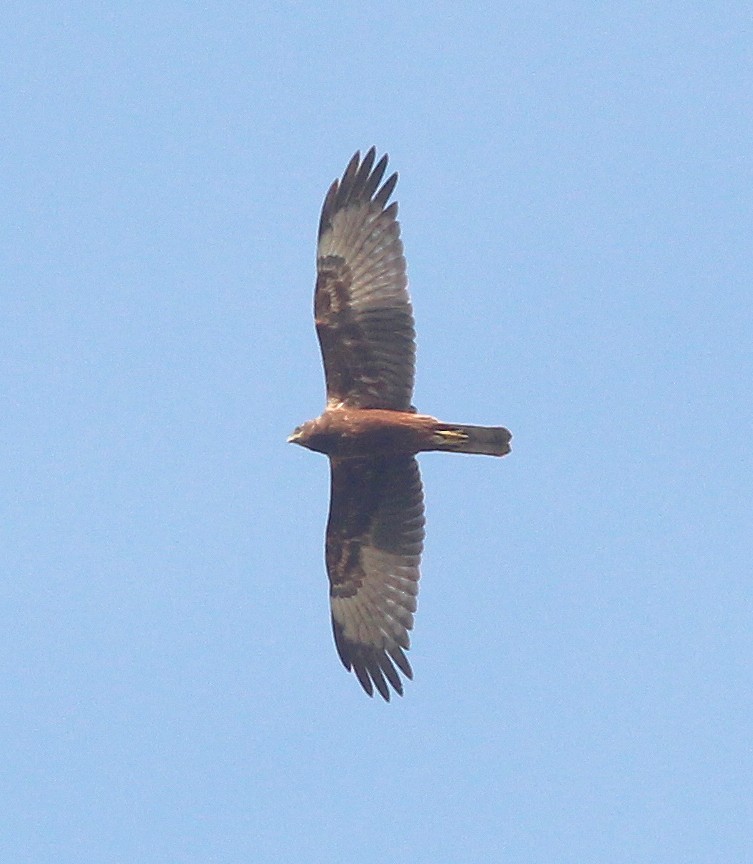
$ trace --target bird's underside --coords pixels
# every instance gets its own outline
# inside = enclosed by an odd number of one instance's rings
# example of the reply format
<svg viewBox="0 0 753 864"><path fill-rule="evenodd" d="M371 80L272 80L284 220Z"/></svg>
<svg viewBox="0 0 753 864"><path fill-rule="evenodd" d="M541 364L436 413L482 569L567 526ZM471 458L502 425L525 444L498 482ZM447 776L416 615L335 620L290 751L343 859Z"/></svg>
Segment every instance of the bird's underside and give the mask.
<svg viewBox="0 0 753 864"><path fill-rule="evenodd" d="M333 182L324 202L319 228L315 318L325 372L328 406L321 416L298 427L288 440L329 456L331 468L331 492L325 556L330 585L330 601L335 642L343 665L354 673L369 696L376 690L389 702L391 688L402 696L403 688L399 673L411 679L412 671L406 655L415 612L424 529L423 490L415 454L431 450L503 456L509 452L511 435L506 428L444 423L431 416L418 414L412 405L415 358L415 335L395 203L386 205L398 178L394 173L382 184L387 162L386 155L375 165L374 147L362 158L356 152L340 181Z"/></svg>
<svg viewBox="0 0 753 864"><path fill-rule="evenodd" d="M420 452L443 451L503 456L509 452L510 433L504 427L486 427L444 423L431 416L415 413L382 409L332 408L326 410L320 417L305 424L296 431L294 441L298 444L333 457L346 458L376 455L391 455L400 453L412 455Z"/></svg>

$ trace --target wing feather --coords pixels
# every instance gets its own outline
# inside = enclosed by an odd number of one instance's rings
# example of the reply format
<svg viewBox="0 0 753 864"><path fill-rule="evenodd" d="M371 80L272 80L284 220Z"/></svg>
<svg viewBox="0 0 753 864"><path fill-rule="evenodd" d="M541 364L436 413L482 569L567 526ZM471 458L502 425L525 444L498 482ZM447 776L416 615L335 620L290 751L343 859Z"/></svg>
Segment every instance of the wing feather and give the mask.
<svg viewBox="0 0 753 864"><path fill-rule="evenodd" d="M380 186L389 160L385 154L375 166L376 150L372 147L361 161L359 152L353 156L340 180L333 183L325 199L320 220L317 256L317 278L314 314L324 364L328 405L411 410L415 363L415 336L413 316L407 288L406 266L397 218L397 203L386 204L397 183L397 173L393 174Z"/></svg>
<svg viewBox="0 0 753 864"><path fill-rule="evenodd" d="M419 569L424 533L423 491L417 462L411 455L357 459L331 460L331 499L326 541L326 556L334 637L339 655L346 668L353 671L366 692L372 696L375 688L386 701L390 698L390 686L401 696L404 689L398 671L409 679L413 675L405 652L410 646L409 634L417 604Z"/></svg>

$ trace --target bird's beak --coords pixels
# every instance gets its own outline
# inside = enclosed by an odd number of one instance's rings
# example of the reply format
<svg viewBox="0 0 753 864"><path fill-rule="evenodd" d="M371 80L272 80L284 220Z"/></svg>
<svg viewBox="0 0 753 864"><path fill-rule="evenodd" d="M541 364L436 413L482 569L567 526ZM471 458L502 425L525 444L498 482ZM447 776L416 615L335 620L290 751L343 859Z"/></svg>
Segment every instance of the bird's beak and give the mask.
<svg viewBox="0 0 753 864"><path fill-rule="evenodd" d="M297 443L300 438L300 432L295 431L289 435L287 439L287 443Z"/></svg>

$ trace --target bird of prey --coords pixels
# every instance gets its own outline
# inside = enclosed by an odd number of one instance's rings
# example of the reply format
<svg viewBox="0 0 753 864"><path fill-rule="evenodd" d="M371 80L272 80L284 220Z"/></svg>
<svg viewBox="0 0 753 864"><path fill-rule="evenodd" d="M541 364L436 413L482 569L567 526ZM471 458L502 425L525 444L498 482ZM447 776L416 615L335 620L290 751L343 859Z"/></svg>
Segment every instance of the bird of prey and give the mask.
<svg viewBox="0 0 753 864"><path fill-rule="evenodd" d="M388 160L386 153L377 163L374 147L361 159L356 151L342 177L329 187L319 222L314 317L325 370L327 404L321 416L296 428L287 441L328 455L331 469L331 493L325 552L335 645L345 668L354 672L364 690L372 697L375 689L389 702L390 686L401 696L404 688L399 673L412 679L412 669L406 656L417 603L420 558L425 534L422 484L415 454L428 450L503 456L510 451L511 432L501 427L483 427L441 422L432 416L417 413L412 404L415 360L415 331L397 215L397 203L387 204L398 180L395 172L382 183Z"/></svg>

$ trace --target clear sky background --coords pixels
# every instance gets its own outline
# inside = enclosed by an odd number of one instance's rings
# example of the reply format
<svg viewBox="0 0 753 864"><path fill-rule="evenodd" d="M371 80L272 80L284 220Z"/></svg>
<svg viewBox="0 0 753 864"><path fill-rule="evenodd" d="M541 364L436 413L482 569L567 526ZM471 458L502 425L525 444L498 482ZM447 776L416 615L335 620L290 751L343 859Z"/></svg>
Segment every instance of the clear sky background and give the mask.
<svg viewBox="0 0 753 864"><path fill-rule="evenodd" d="M753 213L753 14L748 3L182 3L155 0L125 4L8 2L2 14L2 163L0 437L0 860L14 864L86 862L359 862L582 864L749 862L753 853ZM289 431L323 407L323 379L311 315L316 227L323 195L355 150L376 144L401 174L397 190L418 333L417 406L449 420L506 424L514 432L513 453L503 460L432 454L421 458L427 501L427 543L411 660L416 674L403 699L370 700L339 663L331 637L322 545L329 493L326 460L284 442Z"/></svg>

